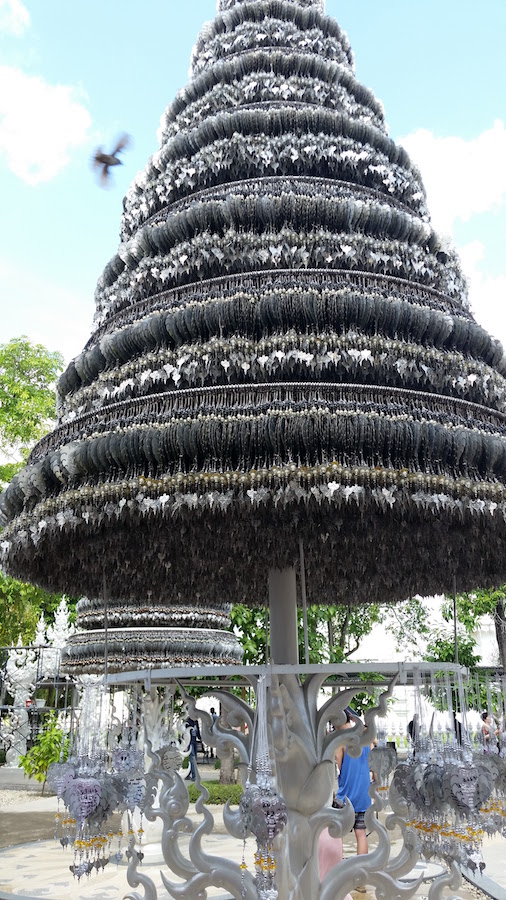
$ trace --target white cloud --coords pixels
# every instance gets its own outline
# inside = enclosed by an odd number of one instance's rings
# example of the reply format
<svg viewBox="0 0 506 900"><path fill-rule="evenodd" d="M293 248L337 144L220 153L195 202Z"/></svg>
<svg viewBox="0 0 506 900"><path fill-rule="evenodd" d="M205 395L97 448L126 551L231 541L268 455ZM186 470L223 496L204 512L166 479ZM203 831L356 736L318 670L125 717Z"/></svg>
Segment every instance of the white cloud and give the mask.
<svg viewBox="0 0 506 900"><path fill-rule="evenodd" d="M473 215L496 209L506 198L506 128L502 121L496 120L492 128L486 130L475 138L467 141L457 136L438 137L431 131L422 129L399 139L421 171L426 189L429 208L434 227L440 231L451 233L456 220L467 222Z"/></svg>
<svg viewBox="0 0 506 900"><path fill-rule="evenodd" d="M0 34L2 32L20 36L30 24L30 16L28 11L24 5L18 0L0 0Z"/></svg>
<svg viewBox="0 0 506 900"><path fill-rule="evenodd" d="M478 323L484 327L491 335L499 339L506 349L506 274L492 276L483 271L486 253L485 245L480 240L475 240L470 243L457 248L461 261L463 270L468 280L469 286L469 297L472 311Z"/></svg>
<svg viewBox="0 0 506 900"><path fill-rule="evenodd" d="M486 273L490 252L485 241L492 226L483 216L476 224L471 221L475 215L500 212L494 219L496 229L498 221L504 223L506 219L506 130L504 123L498 119L491 128L484 131L475 138L467 141L457 136L439 137L427 130L420 130L399 139L421 171L427 193L427 199L433 225L437 230L454 236L454 227L457 222L471 223L465 230L471 239L467 244L456 247L469 285L469 297L472 311L477 321L492 335L497 338L506 346L506 273L499 270L503 267L503 260L496 260L494 268L500 274L492 275Z"/></svg>
<svg viewBox="0 0 506 900"><path fill-rule="evenodd" d="M27 75L19 69L7 66L0 66L0 153L4 154L12 172L31 186L54 178L69 162L71 149L85 142L91 121L90 114L78 98L76 89L70 86L48 84L40 77Z"/></svg>

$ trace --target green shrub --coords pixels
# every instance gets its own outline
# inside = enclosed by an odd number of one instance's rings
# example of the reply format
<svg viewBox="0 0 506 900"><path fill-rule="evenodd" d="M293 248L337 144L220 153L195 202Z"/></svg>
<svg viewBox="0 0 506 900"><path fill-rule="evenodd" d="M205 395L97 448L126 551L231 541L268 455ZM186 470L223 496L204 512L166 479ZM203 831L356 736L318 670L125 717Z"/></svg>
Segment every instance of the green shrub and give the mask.
<svg viewBox="0 0 506 900"><path fill-rule="evenodd" d="M243 791L241 784L226 785L215 781L205 781L201 783L209 792L209 799L206 804L213 805L224 805L228 799L234 805L238 805L240 801ZM196 802L200 792L195 784L191 783L188 787L190 800L192 803Z"/></svg>
<svg viewBox="0 0 506 900"><path fill-rule="evenodd" d="M51 764L67 758L69 741L68 735L64 737L63 731L58 725L56 712L46 716L43 727L30 750L25 755L20 757L19 764L24 770L25 774L39 782L46 783L48 769Z"/></svg>

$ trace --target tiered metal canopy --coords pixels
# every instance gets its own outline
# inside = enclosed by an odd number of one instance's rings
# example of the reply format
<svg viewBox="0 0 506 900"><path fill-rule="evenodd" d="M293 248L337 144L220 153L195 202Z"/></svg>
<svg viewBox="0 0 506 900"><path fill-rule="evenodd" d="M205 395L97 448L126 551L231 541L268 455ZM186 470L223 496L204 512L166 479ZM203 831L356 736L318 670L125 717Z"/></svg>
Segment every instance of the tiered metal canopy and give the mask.
<svg viewBox="0 0 506 900"><path fill-rule="evenodd" d="M505 362L501 346L478 325L469 310L464 279L454 252L432 229L420 176L405 151L388 138L380 102L354 78L352 52L339 26L313 0L222 0L216 19L202 30L193 55L191 80L165 112L160 146L125 197L120 248L97 283L94 332L59 381L59 421L3 495L2 564L10 574L71 593L100 597L105 566L111 602L119 606L150 593L149 604L218 607L225 601L264 602L267 570L293 566L303 538L311 602L394 601L451 588L453 574L459 590L506 580L506 469Z"/></svg>

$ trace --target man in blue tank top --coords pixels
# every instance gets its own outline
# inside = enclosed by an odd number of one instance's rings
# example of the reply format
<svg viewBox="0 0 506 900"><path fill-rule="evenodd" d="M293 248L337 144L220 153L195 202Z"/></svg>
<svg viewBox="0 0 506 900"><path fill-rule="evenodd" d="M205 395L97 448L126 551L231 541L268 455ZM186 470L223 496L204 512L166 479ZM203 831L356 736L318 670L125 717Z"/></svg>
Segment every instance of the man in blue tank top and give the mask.
<svg viewBox="0 0 506 900"><path fill-rule="evenodd" d="M339 748L336 752L336 763L339 769L337 799L338 803L344 803L347 797L355 809L355 819L354 828L357 844L357 854L368 854L368 848L365 821L365 812L372 803L369 793L371 777L369 766L370 745L362 748L361 755L357 758L351 757L346 751L345 747ZM344 727L353 727L354 719L359 720L349 707L344 710L348 721Z"/></svg>

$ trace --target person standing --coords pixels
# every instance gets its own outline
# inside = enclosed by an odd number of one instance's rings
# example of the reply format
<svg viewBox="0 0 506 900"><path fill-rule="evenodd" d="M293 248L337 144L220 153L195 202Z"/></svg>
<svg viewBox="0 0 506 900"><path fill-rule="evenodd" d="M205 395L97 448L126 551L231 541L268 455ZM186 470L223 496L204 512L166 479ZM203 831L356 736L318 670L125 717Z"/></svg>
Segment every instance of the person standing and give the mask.
<svg viewBox="0 0 506 900"><path fill-rule="evenodd" d="M354 830L357 844L357 855L368 854L368 847L365 820L365 812L372 803L369 793L371 778L369 766L369 755L371 747L367 745L362 748L360 756L356 758L349 755L345 747L339 748L336 752L335 758L339 771L336 798L337 802L344 805L346 798L351 802L355 812ZM345 710L347 721L344 727L351 728L358 719L348 706Z"/></svg>
<svg viewBox="0 0 506 900"><path fill-rule="evenodd" d="M341 838L332 838L327 827L320 834L318 846L318 862L320 883L322 882L330 870L343 860L343 843ZM344 900L353 900L349 893L345 896Z"/></svg>
<svg viewBox="0 0 506 900"><path fill-rule="evenodd" d="M485 710L481 715L482 723L481 732L483 744L484 744L485 752L497 752L498 745L499 728L494 728L494 724L487 710Z"/></svg>
<svg viewBox="0 0 506 900"><path fill-rule="evenodd" d="M195 781L196 774L197 742L200 738L200 731L198 721L188 717L185 723L189 728L190 731L189 736L189 757L190 771L185 780L190 780Z"/></svg>
<svg viewBox="0 0 506 900"><path fill-rule="evenodd" d="M215 722L219 719L219 715L216 712L214 707L210 707L210 713L212 717L212 726L214 727ZM214 751L213 747L210 747L210 751L209 752L210 758L214 758Z"/></svg>

